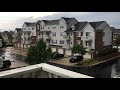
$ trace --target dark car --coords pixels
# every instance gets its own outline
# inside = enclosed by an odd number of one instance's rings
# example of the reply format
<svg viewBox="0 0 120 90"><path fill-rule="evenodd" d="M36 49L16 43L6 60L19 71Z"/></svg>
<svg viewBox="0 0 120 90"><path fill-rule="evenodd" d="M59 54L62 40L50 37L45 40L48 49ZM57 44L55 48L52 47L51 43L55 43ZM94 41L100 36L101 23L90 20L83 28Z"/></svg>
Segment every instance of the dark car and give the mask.
<svg viewBox="0 0 120 90"><path fill-rule="evenodd" d="M59 58L64 57L64 54L61 54L57 52L52 52L51 57L51 59L55 59Z"/></svg>
<svg viewBox="0 0 120 90"><path fill-rule="evenodd" d="M3 63L3 68L9 68L11 65L11 61L9 60L4 60Z"/></svg>
<svg viewBox="0 0 120 90"><path fill-rule="evenodd" d="M5 57L3 55L2 59L3 57L3 68L9 68L11 65L11 61L9 60L5 60Z"/></svg>
<svg viewBox="0 0 120 90"><path fill-rule="evenodd" d="M72 63L78 62L83 60L83 56L77 55L70 58L72 59L68 60Z"/></svg>

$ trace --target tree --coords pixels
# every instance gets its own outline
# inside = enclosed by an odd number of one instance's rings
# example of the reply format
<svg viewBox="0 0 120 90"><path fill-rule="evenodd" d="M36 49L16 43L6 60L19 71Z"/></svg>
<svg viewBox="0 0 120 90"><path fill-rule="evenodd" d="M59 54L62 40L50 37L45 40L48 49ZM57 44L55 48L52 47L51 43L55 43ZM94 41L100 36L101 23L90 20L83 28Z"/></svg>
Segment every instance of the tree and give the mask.
<svg viewBox="0 0 120 90"><path fill-rule="evenodd" d="M0 34L0 39L2 39L2 46L3 48L6 44L6 43L1 35Z"/></svg>
<svg viewBox="0 0 120 90"><path fill-rule="evenodd" d="M78 53L83 56L84 54L85 56L86 50L84 49L87 49L83 47L85 46L81 45L77 45L72 48L72 52L76 54L77 53Z"/></svg>
<svg viewBox="0 0 120 90"><path fill-rule="evenodd" d="M120 35L119 35L116 40L116 44L115 42L117 49L118 51L118 46L120 46Z"/></svg>
<svg viewBox="0 0 120 90"><path fill-rule="evenodd" d="M30 64L35 64L42 63L46 62L50 59L51 53L52 52L50 47L47 47L45 42L42 40L38 41L38 42L35 46L31 46L28 50L27 57L26 61Z"/></svg>

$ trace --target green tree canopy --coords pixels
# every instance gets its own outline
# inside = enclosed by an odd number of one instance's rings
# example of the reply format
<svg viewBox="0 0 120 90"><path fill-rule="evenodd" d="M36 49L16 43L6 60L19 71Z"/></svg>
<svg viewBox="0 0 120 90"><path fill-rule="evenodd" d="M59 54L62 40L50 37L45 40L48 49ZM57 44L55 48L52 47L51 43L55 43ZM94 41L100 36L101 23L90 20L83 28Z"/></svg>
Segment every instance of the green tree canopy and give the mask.
<svg viewBox="0 0 120 90"><path fill-rule="evenodd" d="M47 47L45 42L42 40L38 41L38 42L35 46L31 46L28 50L27 56L27 60L26 61L30 64L35 64L47 62L50 58L51 52L52 52L50 47Z"/></svg>
<svg viewBox="0 0 120 90"><path fill-rule="evenodd" d="M82 54L80 55L85 55L86 50L85 52L86 47L85 49L83 45L77 45L72 48L72 52L76 54L77 53Z"/></svg>

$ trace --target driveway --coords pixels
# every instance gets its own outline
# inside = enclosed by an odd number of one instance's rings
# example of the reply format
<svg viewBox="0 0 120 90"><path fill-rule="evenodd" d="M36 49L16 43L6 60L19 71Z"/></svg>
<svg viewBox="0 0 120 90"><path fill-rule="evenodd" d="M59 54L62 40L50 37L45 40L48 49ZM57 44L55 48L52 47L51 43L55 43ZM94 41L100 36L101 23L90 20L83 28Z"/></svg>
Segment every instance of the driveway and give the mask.
<svg viewBox="0 0 120 90"><path fill-rule="evenodd" d="M70 56L68 57L68 56L61 59L52 61L48 61L50 62L63 65L70 66L74 66L72 65L78 64L76 63L78 62L74 63L69 62L69 61L71 57ZM89 60L86 58L84 58L84 60Z"/></svg>
<svg viewBox="0 0 120 90"><path fill-rule="evenodd" d="M53 61L48 61L51 62L64 65L68 66L72 66L78 63L70 63L69 61L71 57L65 57L65 58Z"/></svg>

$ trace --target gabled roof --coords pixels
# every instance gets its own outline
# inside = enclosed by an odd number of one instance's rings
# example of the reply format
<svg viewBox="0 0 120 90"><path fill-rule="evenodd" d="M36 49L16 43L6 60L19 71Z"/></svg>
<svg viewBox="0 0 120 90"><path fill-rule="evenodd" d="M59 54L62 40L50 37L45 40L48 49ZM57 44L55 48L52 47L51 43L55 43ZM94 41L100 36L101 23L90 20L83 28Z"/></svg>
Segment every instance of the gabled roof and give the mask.
<svg viewBox="0 0 120 90"><path fill-rule="evenodd" d="M98 29L96 28L98 27L104 22L106 21L98 21L96 22L89 22L89 23L94 29Z"/></svg>
<svg viewBox="0 0 120 90"><path fill-rule="evenodd" d="M62 17L67 23L70 18L64 17Z"/></svg>
<svg viewBox="0 0 120 90"><path fill-rule="evenodd" d="M24 25L25 23L28 27L32 27L36 25L36 22L24 22Z"/></svg>
<svg viewBox="0 0 120 90"><path fill-rule="evenodd" d="M113 29L113 31L112 29L113 33L120 33L120 29Z"/></svg>
<svg viewBox="0 0 120 90"><path fill-rule="evenodd" d="M86 21L84 22L79 22L75 25L73 26L75 26L75 30L71 30L73 29L71 28L64 32L67 32L78 31L82 30L87 24L89 22Z"/></svg>
<svg viewBox="0 0 120 90"><path fill-rule="evenodd" d="M55 25L59 24L59 19L57 20L41 20L47 25Z"/></svg>
<svg viewBox="0 0 120 90"><path fill-rule="evenodd" d="M114 27L109 27L113 30L116 28Z"/></svg>
<svg viewBox="0 0 120 90"><path fill-rule="evenodd" d="M57 20L41 20L47 25L55 25L59 24L60 19L55 19ZM67 22L65 23L68 23L75 19L76 18L73 18L61 17L62 18Z"/></svg>
<svg viewBox="0 0 120 90"><path fill-rule="evenodd" d="M75 20L77 19L73 18L62 17L66 22L67 23L72 22L70 21Z"/></svg>

